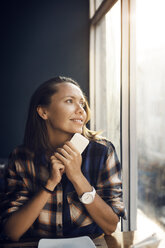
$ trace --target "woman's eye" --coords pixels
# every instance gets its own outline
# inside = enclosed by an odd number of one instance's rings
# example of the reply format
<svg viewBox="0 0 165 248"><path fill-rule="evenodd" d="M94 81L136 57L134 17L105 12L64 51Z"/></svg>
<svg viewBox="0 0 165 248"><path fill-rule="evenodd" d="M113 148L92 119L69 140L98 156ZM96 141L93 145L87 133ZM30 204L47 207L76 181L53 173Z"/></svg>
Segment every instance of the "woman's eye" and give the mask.
<svg viewBox="0 0 165 248"><path fill-rule="evenodd" d="M85 105L85 102L81 102L80 104L84 109Z"/></svg>
<svg viewBox="0 0 165 248"><path fill-rule="evenodd" d="M74 101L71 99L66 100L67 103L72 103Z"/></svg>

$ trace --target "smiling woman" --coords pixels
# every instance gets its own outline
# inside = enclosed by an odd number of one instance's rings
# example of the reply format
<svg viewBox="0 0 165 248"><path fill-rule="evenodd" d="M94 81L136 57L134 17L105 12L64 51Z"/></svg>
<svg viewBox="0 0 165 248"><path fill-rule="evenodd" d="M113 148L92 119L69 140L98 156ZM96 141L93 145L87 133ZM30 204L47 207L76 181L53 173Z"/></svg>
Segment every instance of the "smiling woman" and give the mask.
<svg viewBox="0 0 165 248"><path fill-rule="evenodd" d="M90 116L90 112L89 108L88 103L85 96L81 90L77 82L70 78L62 77L57 77L49 80L42 84L34 93L31 99L25 133L24 142L30 149L35 150L41 149L42 150L50 148L50 150L54 149L49 139L54 138L54 134L52 133L56 130L56 136L60 130L64 128L62 137L66 136L64 139L70 139L73 133L77 132L82 133L86 136L93 137L96 133L91 131L87 129L85 124L89 121ZM74 122L70 119L77 119L77 115L82 120L83 124L78 130L74 130L74 132L69 131L68 128L71 129ZM76 108L79 106L80 107L82 106L81 110ZM51 132L51 135L48 135L48 132ZM66 130L66 125L69 125ZM57 137L53 140L58 140ZM61 141L63 139L60 136ZM33 142L30 141L33 140Z"/></svg>
<svg viewBox="0 0 165 248"><path fill-rule="evenodd" d="M24 139L24 144L18 147L12 152L9 160L8 173L8 197L4 207L3 218L4 234L9 238L13 240L17 240L24 235L43 238L44 237L71 237L88 235L93 237L98 236L104 233L109 234L115 231L118 222L120 217L125 218L125 210L122 199L121 167L114 147L112 143L100 137L97 132L87 129L86 124L89 119L89 110L88 103L84 95L77 82L69 78L61 77L56 77L42 84L34 93L31 99ZM81 155L76 146L70 140L75 133L83 134L89 141L89 143Z"/></svg>
<svg viewBox="0 0 165 248"><path fill-rule="evenodd" d="M82 133L84 124L85 124L87 116L85 109L85 99L82 92L79 87L73 84L67 82L62 84L57 84L57 93L51 96L51 102L49 106L38 106L37 110L41 118L45 120L49 138L50 136L50 142L53 146L55 148L61 145L66 140L71 139L73 133Z"/></svg>

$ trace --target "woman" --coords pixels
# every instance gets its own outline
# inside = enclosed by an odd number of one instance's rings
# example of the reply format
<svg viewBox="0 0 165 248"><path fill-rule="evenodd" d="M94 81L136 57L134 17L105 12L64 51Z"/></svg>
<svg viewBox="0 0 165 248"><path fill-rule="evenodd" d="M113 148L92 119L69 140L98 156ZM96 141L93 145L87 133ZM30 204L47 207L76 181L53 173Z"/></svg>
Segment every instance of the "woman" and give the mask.
<svg viewBox="0 0 165 248"><path fill-rule="evenodd" d="M86 124L89 120L89 109L87 101L78 84L70 78L60 77L56 77L45 82L36 90L31 99L24 137L24 144L14 150L10 157L8 172L8 203L6 206L6 210L3 215L4 221L4 232L12 240L19 240L22 235L31 235L37 237L71 237L87 235L91 236L93 235L97 236L103 233L110 234L115 231L118 222L120 217L125 218L125 211L122 200L121 179L121 168L113 145L104 139L99 138L98 134L86 128ZM81 155L70 140L75 133L80 133L90 140L89 144ZM89 195L90 201L84 199L84 194Z"/></svg>

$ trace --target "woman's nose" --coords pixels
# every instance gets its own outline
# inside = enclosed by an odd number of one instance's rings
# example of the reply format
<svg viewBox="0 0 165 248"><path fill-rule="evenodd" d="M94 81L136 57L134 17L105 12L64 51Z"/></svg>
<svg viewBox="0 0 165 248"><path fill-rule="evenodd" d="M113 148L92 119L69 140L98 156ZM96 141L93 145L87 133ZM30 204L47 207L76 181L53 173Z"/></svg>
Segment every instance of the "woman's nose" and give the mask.
<svg viewBox="0 0 165 248"><path fill-rule="evenodd" d="M82 104L77 104L76 108L76 112L82 112L80 113L84 112L84 108L83 108Z"/></svg>

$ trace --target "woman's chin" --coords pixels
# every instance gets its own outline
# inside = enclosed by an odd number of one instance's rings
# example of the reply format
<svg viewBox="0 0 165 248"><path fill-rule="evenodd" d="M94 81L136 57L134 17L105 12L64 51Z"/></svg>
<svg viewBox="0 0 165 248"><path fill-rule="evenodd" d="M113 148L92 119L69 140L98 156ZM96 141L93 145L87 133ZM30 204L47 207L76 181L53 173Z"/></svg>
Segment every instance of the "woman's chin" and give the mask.
<svg viewBox="0 0 165 248"><path fill-rule="evenodd" d="M73 129L72 133L75 134L73 133L78 133L82 134L83 129L81 128L75 128L77 129Z"/></svg>

